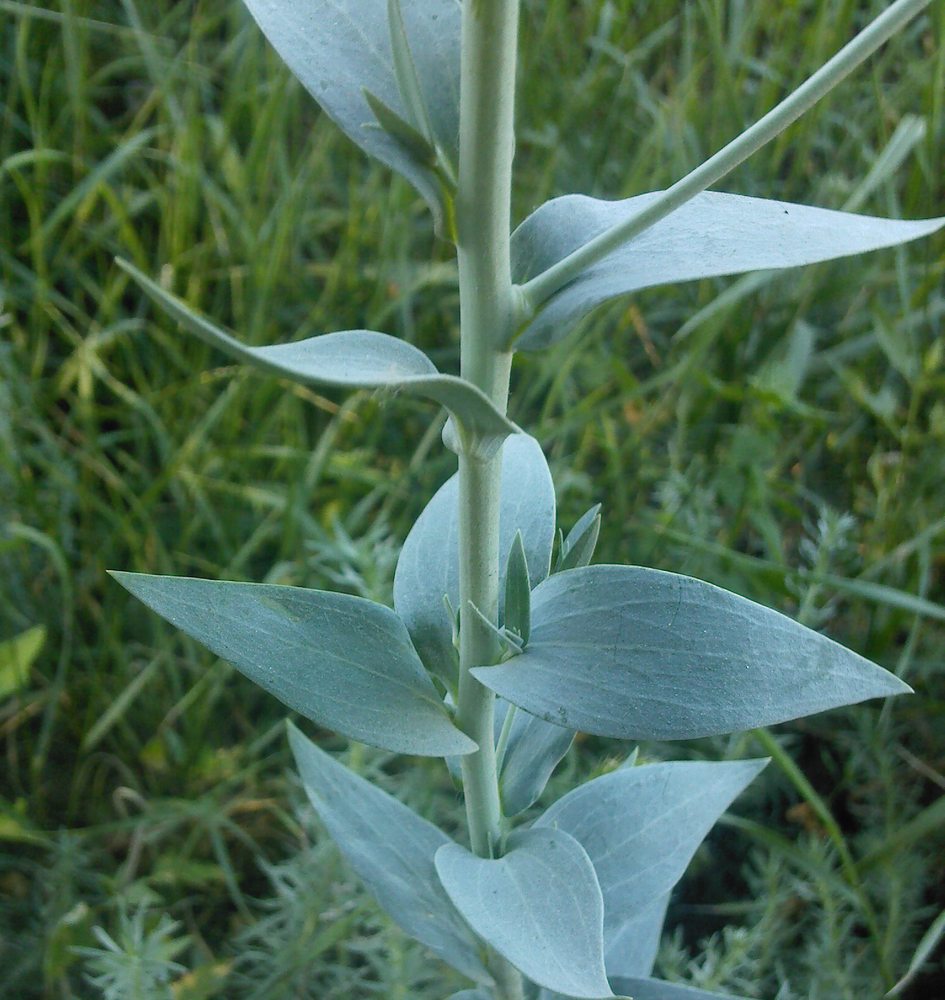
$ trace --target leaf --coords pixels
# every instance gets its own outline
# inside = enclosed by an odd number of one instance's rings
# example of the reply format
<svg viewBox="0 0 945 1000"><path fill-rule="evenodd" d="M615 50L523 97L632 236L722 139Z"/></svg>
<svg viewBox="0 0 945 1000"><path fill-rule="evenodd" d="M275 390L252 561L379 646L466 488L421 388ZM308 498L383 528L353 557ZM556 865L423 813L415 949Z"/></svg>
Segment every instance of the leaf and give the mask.
<svg viewBox="0 0 945 1000"><path fill-rule="evenodd" d="M387 4L381 0L246 0L246 5L268 39L296 77L346 135L364 150L403 175L427 202L441 228L443 224L440 188L434 175L417 164L397 141L379 129L363 127L373 117L363 94L367 89L406 121L412 118L398 87ZM403 5L403 29L433 136L450 164L458 162L460 42L461 6L453 0L413 0Z"/></svg>
<svg viewBox="0 0 945 1000"><path fill-rule="evenodd" d="M691 987L650 978L617 976L610 976L610 984L618 994L630 997L634 1000L744 1000L733 995L710 992ZM572 1000L574 999L542 989L537 1000Z"/></svg>
<svg viewBox="0 0 945 1000"><path fill-rule="evenodd" d="M943 910L925 932L916 948L908 969L904 976L884 995L888 997L899 996L919 973L939 943L945 935L945 910Z"/></svg>
<svg viewBox="0 0 945 1000"><path fill-rule="evenodd" d="M463 990L452 995L448 1000L493 1000L492 994L484 990L477 989L475 990Z"/></svg>
<svg viewBox="0 0 945 1000"><path fill-rule="evenodd" d="M394 583L394 607L405 623L423 662L451 687L455 684L457 667L453 640L453 625L443 600L445 594L454 608L459 607L458 477L454 475L433 496L408 534L396 568ZM521 530L529 569L535 583L544 579L549 571L555 519L555 497L550 472L540 446L535 439L523 434L515 434L503 444L500 513L500 566L505 566L505 559L517 531Z"/></svg>
<svg viewBox="0 0 945 1000"><path fill-rule="evenodd" d="M441 885L434 864L434 856L441 847L452 843L444 833L394 798L360 777L318 748L290 723L289 738L306 793L320 818L347 861L385 911L410 935L419 941L452 966L479 983L493 982L481 958L481 945L457 911Z"/></svg>
<svg viewBox="0 0 945 1000"><path fill-rule="evenodd" d="M565 794L536 821L536 826L564 830L582 845L594 866L603 895L605 915L604 933L606 949L638 912L665 898L681 877L700 843L731 802L765 766L767 759L729 762L672 762L622 768L594 779Z"/></svg>
<svg viewBox="0 0 945 1000"><path fill-rule="evenodd" d="M621 993L633 997L633 1000L741 1000L733 995L710 992L680 984L665 982L658 979L615 976L612 980L613 988Z"/></svg>
<svg viewBox="0 0 945 1000"><path fill-rule="evenodd" d="M26 685L32 665L40 654L46 638L45 626L37 625L9 639L0 642L0 700L8 697Z"/></svg>
<svg viewBox="0 0 945 1000"><path fill-rule="evenodd" d="M704 192L595 264L549 298L519 336L516 346L524 350L541 348L563 338L581 317L609 298L657 285L751 271L804 265L896 245L929 234L945 224L943 219L910 221L891 220L717 192ZM512 236L513 274L516 281L523 284L612 226L637 214L663 193L652 192L621 201L604 201L580 195L568 195L545 203L523 222Z"/></svg>
<svg viewBox="0 0 945 1000"><path fill-rule="evenodd" d="M597 735L637 740L691 739L765 726L871 698L908 692L912 689L893 675L846 648L772 610L702 581L653 569L598 565L567 571L548 578L533 591L531 640L525 652L501 665L473 667L472 674L497 694L548 721Z"/></svg>
<svg viewBox="0 0 945 1000"><path fill-rule="evenodd" d="M528 642L530 623L530 596L531 588L527 561L521 531L517 531L510 548L506 565L504 611L504 627L510 630L521 639L523 647Z"/></svg>
<svg viewBox="0 0 945 1000"><path fill-rule="evenodd" d="M424 353L406 342L382 333L362 330L337 332L279 345L248 347L192 310L181 300L167 292L127 261L116 259L116 263L135 281L150 298L194 335L239 361L298 382L347 388L383 388L408 392L428 398L446 407L463 426L486 439L483 447L487 450L518 430L477 387L463 379L440 373Z"/></svg>
<svg viewBox="0 0 945 1000"><path fill-rule="evenodd" d="M538 985L581 998L612 998L606 979L603 960L603 903L594 870L583 848L562 830L534 829L515 832L510 839L508 853L496 860L480 858L454 843L440 848L435 855L436 870L448 895L472 928L492 947Z"/></svg>
<svg viewBox="0 0 945 1000"><path fill-rule="evenodd" d="M594 504L576 523L566 538L562 540L555 568L555 573L588 565L595 551L601 526L601 504Z"/></svg>
<svg viewBox="0 0 945 1000"><path fill-rule="evenodd" d="M556 766L569 750L574 737L574 732L542 720L527 712L512 708L515 712L499 777L501 801L504 815L511 817L523 812L539 798ZM500 726L511 706L500 698L496 704L496 726Z"/></svg>
<svg viewBox="0 0 945 1000"><path fill-rule="evenodd" d="M610 935L605 945L605 965L610 976L650 976L659 948L662 930L670 897L668 893L638 910L620 927Z"/></svg>
<svg viewBox="0 0 945 1000"><path fill-rule="evenodd" d="M292 587L113 572L115 579L142 602L305 717L354 739L400 753L433 756L470 753L476 745L452 724L413 647L403 623L391 609L358 597Z"/></svg>

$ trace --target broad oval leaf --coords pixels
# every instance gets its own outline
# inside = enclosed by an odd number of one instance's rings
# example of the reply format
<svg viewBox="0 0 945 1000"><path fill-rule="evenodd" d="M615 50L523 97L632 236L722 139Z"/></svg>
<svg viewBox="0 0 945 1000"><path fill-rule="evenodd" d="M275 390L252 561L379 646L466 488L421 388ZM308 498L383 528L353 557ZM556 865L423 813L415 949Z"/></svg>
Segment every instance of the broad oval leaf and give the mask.
<svg viewBox="0 0 945 1000"><path fill-rule="evenodd" d="M656 285L758 270L799 266L901 244L933 232L945 223L945 219L911 221L893 220L717 192L703 192L580 274L547 300L516 341L518 349L539 349L564 337L581 317L609 298ZM620 201L606 201L573 194L546 202L521 224L512 236L513 273L516 281L523 284L609 228L639 213L663 193L653 192Z"/></svg>
<svg viewBox="0 0 945 1000"><path fill-rule="evenodd" d="M473 675L502 697L551 722L597 735L636 740L690 739L766 726L870 698L905 693L912 690L898 678L855 653L779 613L707 583L689 577L647 568L599 565L571 570L551 576L532 593L532 635L526 651L501 665L472 668Z"/></svg>
<svg viewBox="0 0 945 1000"><path fill-rule="evenodd" d="M603 903L594 870L583 848L569 834L548 828L517 831L509 840L509 851L499 859L482 859L453 843L440 848L435 857L436 870L449 897L474 930L499 953L538 985L579 998L609 998L613 995L607 983L603 957Z"/></svg>
<svg viewBox="0 0 945 1000"><path fill-rule="evenodd" d="M239 361L298 382L347 388L377 388L404 391L427 398L447 408L464 427L485 439L485 449L519 431L476 386L458 377L441 374L423 352L406 342L379 332L361 330L336 332L289 343L260 347L246 346L166 291L127 261L116 259L118 264L152 300L194 335Z"/></svg>
<svg viewBox="0 0 945 1000"><path fill-rule="evenodd" d="M405 623L423 662L452 688L455 684L457 666L453 640L453 624L444 602L444 594L454 608L459 608L458 476L454 475L433 496L409 532L397 564L394 582L394 607ZM499 565L503 567L517 531L521 531L530 574L534 583L543 580L549 571L555 524L555 501L554 488L546 460L538 442L524 433L508 437L503 446L500 518Z"/></svg>
<svg viewBox="0 0 945 1000"><path fill-rule="evenodd" d="M305 790L319 817L352 868L362 880L380 905L405 931L459 971L480 983L493 982L481 958L482 946L449 899L438 879L433 860L438 849L451 842L443 832L394 798L371 784L318 748L290 723L288 735Z"/></svg>
<svg viewBox="0 0 945 1000"><path fill-rule="evenodd" d="M551 806L536 822L536 826L565 830L584 847L595 869L604 899L606 951L636 914L664 898L682 875L702 840L732 801L766 765L766 759L728 762L669 762L618 769L574 788ZM608 973L620 971L608 965Z"/></svg>
<svg viewBox="0 0 945 1000"><path fill-rule="evenodd" d="M419 659L402 622L391 609L359 597L294 587L112 572L116 580L151 609L232 665L295 711L350 738L400 753L432 756L472 753L476 744L453 725Z"/></svg>
<svg viewBox="0 0 945 1000"><path fill-rule="evenodd" d="M363 92L369 91L407 121L410 117L397 81L387 0L245 0L247 7L273 47L304 86L341 130L365 151L405 176L427 202L436 216L440 213L440 193L436 176L416 161L402 145L380 128L372 127L375 119ZM401 5L404 28L432 131L449 164L458 163L461 5L454 0L410 0Z"/></svg>
<svg viewBox="0 0 945 1000"><path fill-rule="evenodd" d="M523 710L514 708L502 699L497 699L495 714L497 731L509 710L515 711L499 776L500 796L504 815L511 817L523 812L539 798L556 766L566 754L574 738L574 731L549 723Z"/></svg>

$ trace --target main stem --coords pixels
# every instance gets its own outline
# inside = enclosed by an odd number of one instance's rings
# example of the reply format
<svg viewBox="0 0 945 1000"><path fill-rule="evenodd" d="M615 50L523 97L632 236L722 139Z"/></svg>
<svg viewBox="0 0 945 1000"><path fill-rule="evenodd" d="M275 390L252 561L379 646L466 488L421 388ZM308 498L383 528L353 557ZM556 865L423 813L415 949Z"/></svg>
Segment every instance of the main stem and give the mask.
<svg viewBox="0 0 945 1000"><path fill-rule="evenodd" d="M512 287L509 249L511 170L514 147L514 92L519 0L463 0L460 123L460 159L456 209L461 313L461 375L484 391L503 413L507 406L511 354L499 348L507 342L512 324ZM470 675L469 668L495 662L498 652L494 636L469 608L472 604L492 622L497 622L499 591L499 522L501 457L486 459L469 446L459 455L460 637L460 668L457 723L480 746L477 752L461 758L471 849L480 856L493 857L499 839L501 822L493 731L494 695Z"/></svg>

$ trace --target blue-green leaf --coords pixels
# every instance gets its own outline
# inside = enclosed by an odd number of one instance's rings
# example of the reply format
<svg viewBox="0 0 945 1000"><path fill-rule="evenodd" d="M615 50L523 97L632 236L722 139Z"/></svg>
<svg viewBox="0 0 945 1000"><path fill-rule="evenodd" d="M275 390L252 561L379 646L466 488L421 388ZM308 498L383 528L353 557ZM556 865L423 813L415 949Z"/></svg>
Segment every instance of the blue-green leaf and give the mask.
<svg viewBox="0 0 945 1000"><path fill-rule="evenodd" d="M495 716L497 728L505 719L507 711L515 710L499 777L502 807L505 816L515 816L531 806L540 796L556 766L568 751L574 738L574 732L538 718L523 710L511 708L503 699L497 699Z"/></svg>
<svg viewBox="0 0 945 1000"><path fill-rule="evenodd" d="M127 261L117 259L118 264L152 300L197 337L239 361L298 382L347 388L380 388L407 392L427 398L447 408L461 425L485 439L497 443L518 430L476 386L461 378L440 373L424 353L406 342L382 333L362 330L336 332L289 343L259 347L246 346L193 310L184 302L166 291Z"/></svg>
<svg viewBox="0 0 945 1000"><path fill-rule="evenodd" d="M610 976L610 984L614 991L623 996L632 997L632 1000L745 1000L734 995L711 992L679 984L671 983L651 978L618 976ZM539 995L539 1000L575 1000L543 989Z"/></svg>
<svg viewBox="0 0 945 1000"><path fill-rule="evenodd" d="M741 1000L730 994L721 994L687 986L649 978L614 976L611 981L614 989L619 992L633 997L633 1000Z"/></svg>
<svg viewBox="0 0 945 1000"><path fill-rule="evenodd" d="M504 608L504 627L512 631L521 641L521 645L526 645L529 637L530 623L530 598L531 586L526 556L521 532L517 531L510 548L506 565Z"/></svg>
<svg viewBox="0 0 945 1000"><path fill-rule="evenodd" d="M608 936L605 946L605 964L609 976L634 976L643 977L651 974L659 948L664 921L670 898L670 892L637 910L620 928Z"/></svg>
<svg viewBox="0 0 945 1000"><path fill-rule="evenodd" d="M609 998L613 996L606 979L603 956L603 903L594 870L583 848L565 832L548 828L519 831L510 837L508 853L496 860L479 858L454 843L440 848L435 857L436 870L449 897L474 931L536 984L579 998Z"/></svg>
<svg viewBox="0 0 945 1000"><path fill-rule="evenodd" d="M394 584L394 607L406 624L417 649L428 668L453 687L457 671L453 637L453 625L443 599L445 594L454 608L459 608L458 477L453 475L433 496L408 534L396 568ZM503 444L500 519L500 563L503 567L517 530L521 530L530 574L535 583L545 578L549 570L555 523L555 497L550 472L540 446L535 439L523 434L515 434Z"/></svg>
<svg viewBox="0 0 945 1000"><path fill-rule="evenodd" d="M448 1000L493 1000L493 996L485 990L477 989L475 990L464 990L452 995Z"/></svg>
<svg viewBox="0 0 945 1000"><path fill-rule="evenodd" d="M407 932L455 968L479 983L492 983L481 956L482 946L446 895L437 875L433 859L438 850L452 841L435 826L415 814L412 810L333 759L289 724L290 742L307 796L341 852L377 900L381 907Z"/></svg>
<svg viewBox="0 0 945 1000"><path fill-rule="evenodd" d="M550 297L518 338L516 347L535 350L561 339L585 313L610 298L656 285L758 270L798 266L896 245L929 234L945 224L945 219L910 221L884 219L716 192L704 192L595 264ZM523 222L512 237L514 279L522 284L616 224L639 213L663 192L652 192L621 201L604 201L580 195L560 197L544 204Z"/></svg>
<svg viewBox="0 0 945 1000"><path fill-rule="evenodd" d="M590 563L597 545L601 524L601 504L595 504L577 521L567 536L562 538L555 566L555 572L586 566Z"/></svg>
<svg viewBox="0 0 945 1000"><path fill-rule="evenodd" d="M669 762L618 769L577 787L557 801L536 821L536 826L564 830L583 846L594 866L603 895L605 915L605 950L638 912L664 898L680 878L700 843L731 802L764 767L767 760L724 762Z"/></svg>
<svg viewBox="0 0 945 1000"><path fill-rule="evenodd" d="M135 597L305 717L354 739L400 753L434 756L471 753L476 745L453 725L415 651L403 623L391 609L358 597L293 587L114 572L113 576Z"/></svg>
<svg viewBox="0 0 945 1000"><path fill-rule="evenodd" d="M364 150L403 175L427 201L436 216L441 212L441 193L435 175L419 164L399 142L382 130L365 126L374 119L364 96L365 89L378 97L404 120L411 121L413 110L407 107L398 83L386 0L245 0L247 7L274 48L313 97L342 130ZM403 29L433 137L448 165L458 163L460 40L461 6L453 0L412 0L402 5Z"/></svg>
<svg viewBox="0 0 945 1000"><path fill-rule="evenodd" d="M910 692L901 680L850 650L772 610L704 582L676 574L646 568L602 565L575 569L549 577L532 593L532 630L528 649L502 665L473 668L472 675L501 696L548 721L594 734L633 740L690 739L765 726L871 698Z"/></svg>

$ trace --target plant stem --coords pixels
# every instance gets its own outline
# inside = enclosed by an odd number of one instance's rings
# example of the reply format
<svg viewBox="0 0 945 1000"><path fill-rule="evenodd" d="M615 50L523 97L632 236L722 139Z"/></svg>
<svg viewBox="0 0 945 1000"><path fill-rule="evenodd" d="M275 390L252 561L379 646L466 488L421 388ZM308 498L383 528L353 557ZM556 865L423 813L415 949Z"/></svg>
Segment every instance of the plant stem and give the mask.
<svg viewBox="0 0 945 1000"><path fill-rule="evenodd" d="M460 123L460 157L456 209L461 316L461 375L486 393L503 414L507 408L511 355L505 348L513 325L513 298L509 249L512 158L514 153L514 102L519 0L463 0ZM481 857L494 857L502 833L494 739L494 695L469 674L470 667L497 662L500 651L494 633L469 609L472 604L494 625L498 620L499 582L499 521L502 454L485 459L471 446L459 454L460 670L456 723L480 746L477 752L461 758L467 819L472 850ZM496 996L506 1000L520 1000L523 994L521 974L497 955L489 962L496 979Z"/></svg>
<svg viewBox="0 0 945 1000"><path fill-rule="evenodd" d="M579 274L614 250L630 241L721 179L760 148L778 135L831 90L929 4L932 0L897 0L783 101L702 164L668 188L642 211L599 235L523 285L520 290L524 315L534 313L548 298Z"/></svg>
<svg viewBox="0 0 945 1000"><path fill-rule="evenodd" d="M514 94L519 0L467 0L463 3L459 181L456 204L461 312L461 375L482 389L503 413L507 406L511 355L499 348L507 341L512 322L512 289L509 243L512 157L514 150ZM501 456L485 460L471 449L459 455L460 498L459 523L461 635L457 724L480 745L478 752L464 757L462 765L471 847L479 856L492 857L500 836L501 820L493 733L494 695L468 674L471 667L496 662L499 652L494 635L468 609L472 603L493 623L497 622L499 590L499 516Z"/></svg>

